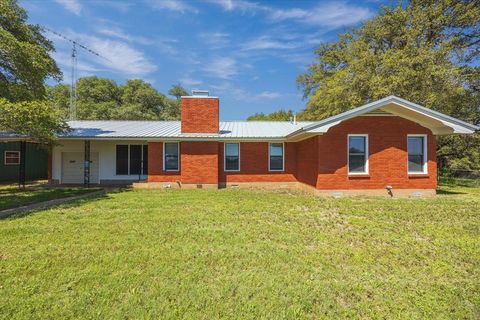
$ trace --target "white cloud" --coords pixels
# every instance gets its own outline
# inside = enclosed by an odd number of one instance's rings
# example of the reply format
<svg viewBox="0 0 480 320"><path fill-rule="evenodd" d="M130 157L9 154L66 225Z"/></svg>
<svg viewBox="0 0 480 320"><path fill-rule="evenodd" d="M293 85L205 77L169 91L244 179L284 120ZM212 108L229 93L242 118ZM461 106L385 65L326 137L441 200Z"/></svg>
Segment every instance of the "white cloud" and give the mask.
<svg viewBox="0 0 480 320"><path fill-rule="evenodd" d="M230 42L230 34L226 33L218 32L215 32L211 33L202 33L198 36L202 41L204 43L210 46L209 49L216 49L221 48L227 46Z"/></svg>
<svg viewBox="0 0 480 320"><path fill-rule="evenodd" d="M82 63L86 61L91 64L99 67L95 67L95 71L99 68L119 73L130 76L142 76L156 70L157 66L148 59L142 52L131 46L123 41L115 40L68 31L65 33L69 38L77 40L78 42L102 56L103 58L96 56L81 49L77 49L79 69ZM61 44L57 48L65 47L63 40L56 37L56 40Z"/></svg>
<svg viewBox="0 0 480 320"><path fill-rule="evenodd" d="M216 57L203 67L202 70L211 76L216 78L225 79L229 79L238 73L237 64L236 60L232 58L228 57Z"/></svg>
<svg viewBox="0 0 480 320"><path fill-rule="evenodd" d="M241 0L208 0L208 2L221 6L226 11L240 11L244 12L248 11L253 13L260 12L266 14L269 20L273 22L277 22L287 20L293 20L297 22L318 26L336 28L355 24L371 17L373 13L370 9L351 4L345 1L333 1L322 3L315 7L307 9L297 8L279 9L275 7L260 4L253 2Z"/></svg>
<svg viewBox="0 0 480 320"><path fill-rule="evenodd" d="M133 2L119 1L101 0L97 0L93 2L93 4L111 8L121 12L124 13L129 11L130 9L134 4Z"/></svg>
<svg viewBox="0 0 480 320"><path fill-rule="evenodd" d="M244 11L252 11L254 12L260 10L265 10L267 7L258 4L253 2L240 0L208 0L206 1L220 6L226 11L231 11L238 10L246 12Z"/></svg>
<svg viewBox="0 0 480 320"><path fill-rule="evenodd" d="M79 15L81 14L82 6L78 0L55 0L58 4L62 5L65 9L75 14L75 15Z"/></svg>
<svg viewBox="0 0 480 320"><path fill-rule="evenodd" d="M189 12L198 13L198 10L185 2L186 1L176 0L149 0L148 2L152 8L159 10L168 10L183 13Z"/></svg>
<svg viewBox="0 0 480 320"><path fill-rule="evenodd" d="M281 21L291 19L301 22L317 26L336 28L355 24L371 17L373 13L370 9L349 4L339 1L341 2L335 2L325 3L309 10L305 10L297 8L287 9L272 9L269 16L272 21Z"/></svg>
<svg viewBox="0 0 480 320"><path fill-rule="evenodd" d="M264 91L260 93L255 96L259 99L276 99L280 97L282 95L280 94L281 93L268 91Z"/></svg>
<svg viewBox="0 0 480 320"><path fill-rule="evenodd" d="M277 49L292 49L296 48L300 46L300 44L290 42L274 40L266 36L262 36L256 39L245 43L241 46L242 50L248 51L251 50L256 50Z"/></svg>
<svg viewBox="0 0 480 320"><path fill-rule="evenodd" d="M112 27L102 26L104 27L99 27L95 30L99 33L106 36L117 38L130 42L135 42L140 44L147 45L153 44L153 41L147 38L140 36L136 36L130 35L126 33L121 29L117 27Z"/></svg>
<svg viewBox="0 0 480 320"><path fill-rule="evenodd" d="M191 76L187 76L180 79L180 83L184 85L184 86L191 87L197 86L203 83L201 80L196 79L189 77Z"/></svg>

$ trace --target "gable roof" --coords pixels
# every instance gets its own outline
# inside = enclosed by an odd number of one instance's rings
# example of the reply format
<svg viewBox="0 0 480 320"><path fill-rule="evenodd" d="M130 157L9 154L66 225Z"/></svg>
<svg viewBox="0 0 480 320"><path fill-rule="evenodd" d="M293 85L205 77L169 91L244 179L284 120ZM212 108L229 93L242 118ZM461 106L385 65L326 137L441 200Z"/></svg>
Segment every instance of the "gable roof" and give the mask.
<svg viewBox="0 0 480 320"><path fill-rule="evenodd" d="M312 134L325 133L330 128L346 120L359 116L368 114L375 110L380 110L384 113L399 116L416 122L432 130L433 133L438 135L455 133L466 134L470 134L480 129L479 127L430 109L424 107L393 95L367 104L308 125L288 135L287 138L293 138L303 134Z"/></svg>

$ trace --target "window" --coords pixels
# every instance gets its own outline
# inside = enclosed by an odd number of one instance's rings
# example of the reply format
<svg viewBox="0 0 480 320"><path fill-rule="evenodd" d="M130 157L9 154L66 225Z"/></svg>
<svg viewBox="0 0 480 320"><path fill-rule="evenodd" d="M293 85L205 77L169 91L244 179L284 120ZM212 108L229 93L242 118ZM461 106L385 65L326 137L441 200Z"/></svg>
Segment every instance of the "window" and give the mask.
<svg viewBox="0 0 480 320"><path fill-rule="evenodd" d="M178 171L179 169L179 143L164 143L164 170L167 171Z"/></svg>
<svg viewBox="0 0 480 320"><path fill-rule="evenodd" d="M225 143L224 170L227 171L240 171L240 147L239 143Z"/></svg>
<svg viewBox="0 0 480 320"><path fill-rule="evenodd" d="M141 173L146 175L148 171L147 169L148 151L148 145L116 145L116 175L138 175Z"/></svg>
<svg viewBox="0 0 480 320"><path fill-rule="evenodd" d="M7 165L19 165L20 163L20 151L5 151L4 156L4 164Z"/></svg>
<svg viewBox="0 0 480 320"><path fill-rule="evenodd" d="M284 144L282 143L270 143L269 146L269 171L283 171L284 169Z"/></svg>
<svg viewBox="0 0 480 320"><path fill-rule="evenodd" d="M348 135L348 174L368 174L368 135L355 135L351 134L353 135Z"/></svg>
<svg viewBox="0 0 480 320"><path fill-rule="evenodd" d="M427 148L426 139L427 139L425 135L409 135L408 138L408 173L416 174L421 173L427 173Z"/></svg>

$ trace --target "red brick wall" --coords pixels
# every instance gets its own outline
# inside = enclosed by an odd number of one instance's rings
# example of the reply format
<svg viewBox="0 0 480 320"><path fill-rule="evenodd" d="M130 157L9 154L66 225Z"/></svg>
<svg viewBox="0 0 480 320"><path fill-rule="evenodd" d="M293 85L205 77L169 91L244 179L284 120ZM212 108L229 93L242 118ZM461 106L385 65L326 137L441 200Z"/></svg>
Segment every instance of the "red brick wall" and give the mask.
<svg viewBox="0 0 480 320"><path fill-rule="evenodd" d="M318 137L313 137L296 143L297 145L297 164L296 177L299 181L309 185L316 186L317 181L318 167L318 159L319 155L318 150Z"/></svg>
<svg viewBox="0 0 480 320"><path fill-rule="evenodd" d="M220 182L226 183L245 182L295 182L296 160L296 143L285 143L284 149L285 165L283 172L269 172L268 167L269 161L268 157L269 151L269 142L242 142L240 145L240 172L224 172L224 144L219 142L219 172Z"/></svg>
<svg viewBox="0 0 480 320"><path fill-rule="evenodd" d="M436 163L435 156L436 140L429 130L413 122L397 117L360 117L348 120L332 128L325 134L295 143L285 143L285 172L268 172L268 142L241 142L240 147L241 172L224 172L224 144L217 142L181 142L180 147L180 172L163 172L163 143L149 142L149 171L148 182L161 182L204 183L209 184L251 182L292 182L299 181L325 190L334 189L383 189L387 185L392 185L394 189L436 189ZM364 176L349 176L347 170L347 134L368 134L369 152L369 174ZM407 134L426 134L428 142L428 175L407 175Z"/></svg>
<svg viewBox="0 0 480 320"><path fill-rule="evenodd" d="M325 134L318 137L319 154L317 188L322 189L383 189L386 185L390 185L395 189L436 189L436 140L429 129L423 127L411 121L398 117L376 117L359 117L348 120L332 128ZM369 174L365 176L349 176L347 166L347 134L368 134L369 154ZM427 134L428 150L428 175L407 175L407 134Z"/></svg>
<svg viewBox="0 0 480 320"><path fill-rule="evenodd" d="M219 98L209 98L205 97L199 98L191 98L181 97L181 133L219 133Z"/></svg>
<svg viewBox="0 0 480 320"><path fill-rule="evenodd" d="M172 182L181 181L180 171L177 172L173 171L163 171L163 142L148 142L148 182ZM181 145L180 147L180 153L181 151Z"/></svg>
<svg viewBox="0 0 480 320"><path fill-rule="evenodd" d="M148 178L148 182L178 182L189 184L218 184L218 142L180 142L180 171L163 171L163 143L159 142L149 142L148 167L149 173Z"/></svg>
<svg viewBox="0 0 480 320"><path fill-rule="evenodd" d="M218 184L218 142L182 142L180 147L181 153L181 161L180 166L182 181L182 183L191 184L189 183L198 184L204 183L207 184Z"/></svg>

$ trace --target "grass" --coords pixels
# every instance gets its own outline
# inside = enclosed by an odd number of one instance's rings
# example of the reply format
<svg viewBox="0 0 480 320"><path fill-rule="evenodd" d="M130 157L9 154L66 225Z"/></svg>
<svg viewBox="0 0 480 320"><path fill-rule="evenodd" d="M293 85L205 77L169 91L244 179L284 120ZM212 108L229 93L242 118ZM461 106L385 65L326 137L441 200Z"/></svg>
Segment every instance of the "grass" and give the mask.
<svg viewBox="0 0 480 320"><path fill-rule="evenodd" d="M442 185L443 194L434 199L382 199L376 198L326 199L300 194L239 190L136 190L112 193L100 198L85 200L23 217L0 220L0 317L6 319L72 319L173 319L177 318L196 319L230 318L239 319L330 319L334 318L479 319L480 312L480 187L450 184Z"/></svg>
<svg viewBox="0 0 480 320"><path fill-rule="evenodd" d="M46 201L61 198L69 197L95 191L95 189L75 188L45 188L37 186L29 187L22 189L15 185L4 185L0 187L0 210L22 206L34 203Z"/></svg>

